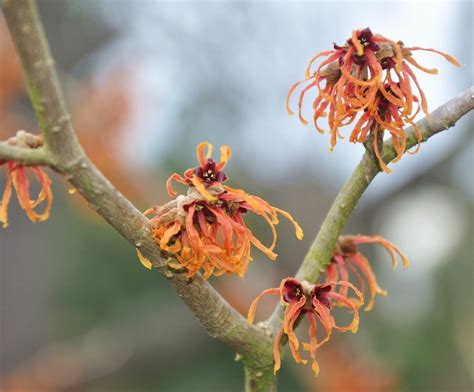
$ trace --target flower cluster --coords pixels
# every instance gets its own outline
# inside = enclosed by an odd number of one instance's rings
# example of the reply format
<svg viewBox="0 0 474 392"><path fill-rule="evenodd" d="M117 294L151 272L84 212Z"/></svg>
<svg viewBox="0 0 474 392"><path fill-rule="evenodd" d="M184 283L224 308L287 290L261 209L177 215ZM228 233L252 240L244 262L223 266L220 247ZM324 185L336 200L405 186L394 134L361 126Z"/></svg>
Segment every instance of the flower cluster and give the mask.
<svg viewBox="0 0 474 392"><path fill-rule="evenodd" d="M271 205L259 197L248 194L242 190L234 189L223 184L227 179L227 175L222 171L231 156L231 149L227 146L221 146L221 157L218 163L211 158L212 147L209 143L203 142L197 146L198 167L186 170L183 177L175 172L168 180L167 187L169 195L176 198L162 206L157 206L146 211L144 215L152 215L151 223L154 239L161 249L174 255L177 262L170 262L169 266L174 269L185 269L188 277L195 275L198 271L202 271L206 279L212 275L235 274L243 278L251 259L250 250L252 244L274 261L277 256L274 252L277 236L275 226L279 223L278 213L293 222L298 239L303 238L303 231L290 214ZM263 245L252 233L245 223L244 216L248 212L252 212L262 217L268 224L273 235L273 242L268 246ZM173 180L188 186L187 195L177 195L172 186Z"/></svg>
<svg viewBox="0 0 474 392"><path fill-rule="evenodd" d="M28 217L33 222L38 222L45 221L49 216L53 199L51 188L51 180L41 167L37 166L26 167L15 161L6 161L0 160L0 166L6 166L7 170L7 177L6 184L0 204L0 221L5 229L8 225L8 208L11 198L13 188L15 189L20 206L24 210ZM23 131L18 131L16 136L11 138L6 141L7 144L28 148L37 148L43 145L43 140L41 136L30 134ZM32 171L41 187L39 194L35 200L31 200L29 187L30 183L27 174L28 168ZM44 204L45 206L42 213L38 212L37 208Z"/></svg>
<svg viewBox="0 0 474 392"><path fill-rule="evenodd" d="M305 281L301 282L293 278L283 279L279 287L265 290L251 304L248 314L248 322L253 323L258 303L263 296L271 294L280 296L280 300L284 307L283 326L275 336L273 353L275 365L274 370L276 374L281 365L280 344L282 337L286 334L293 357L297 363L306 364L299 352L299 342L294 330L297 323L306 315L309 325L309 343L303 343L303 349L309 352L312 362L312 368L316 376L319 372L319 367L316 357L317 349L329 340L333 329L344 332L348 331L357 332L359 321L358 309L364 305L365 284L362 274L367 281L369 289L369 302L364 310L369 310L373 309L375 294L386 295L387 293L378 286L375 276L367 259L359 251L357 246L361 244L377 243L383 246L389 254L394 268L397 264L397 254L401 259L404 267L408 267L409 262L406 256L391 242L379 236L341 236L336 245L331 262L327 269L324 282L319 284L310 284ZM347 326L342 327L337 325L331 311L334 306L346 308L353 313L352 322ZM355 276L360 288L349 282L349 270ZM322 325L324 333L323 337L317 338L317 321Z"/></svg>
<svg viewBox="0 0 474 392"><path fill-rule="evenodd" d="M355 303L349 299L347 295L338 293L334 290L336 286L347 289L352 289L359 300L363 303L363 296L351 283L342 281L333 281L315 285L310 285L307 281L300 282L292 278L287 278L282 280L279 288L273 288L263 291L251 304L248 314L248 322L253 322L258 302L263 296L270 294L279 295L281 303L285 306L283 321L283 326L275 336L273 352L274 356L274 373L278 371L281 365L280 342L284 334L288 336L288 341L293 357L297 363L306 364L306 360L302 359L299 350L299 341L294 331L296 324L303 316L307 317L309 324L308 334L310 339L308 343L303 343L303 350L308 351L312 360L312 369L316 376L319 372L319 367L316 357L317 349L329 340L334 329L344 332L348 331L357 332L359 321L358 309ZM338 326L331 312L334 305L345 307L353 313L353 318L349 326ZM324 330L325 336L318 341L317 330L317 321L321 324Z"/></svg>
<svg viewBox="0 0 474 392"><path fill-rule="evenodd" d="M308 124L302 113L302 104L306 93L313 88L317 88L318 94L313 103L313 123L320 134L325 132L318 124L318 120L327 117L331 135L331 149L337 144L337 138L343 138L338 129L354 122L360 113L362 114L356 123L350 138L350 142L364 142L371 131L374 137L373 149L384 172L391 172L382 159L379 144L383 138L384 131L388 131L391 135L397 155L394 161L399 160L406 150L406 136L403 128L407 124L413 125L418 137L418 146L422 140L421 133L413 121L421 109L428 116L428 110L426 98L411 67L415 67L427 73L436 74L437 69L429 69L419 65L413 57L413 52L420 50L435 52L456 66L462 65L451 56L436 50L417 47L405 47L401 41L394 41L380 35L374 35L369 28L361 30L355 30L344 46L333 45L335 49L321 52L311 59L305 73L305 78L292 86L288 94L286 103L288 114L293 115L290 105L290 98L298 86L306 84L299 94L298 111L300 122ZM313 64L321 58L325 58L314 71ZM414 92L413 83L416 87L418 95Z"/></svg>

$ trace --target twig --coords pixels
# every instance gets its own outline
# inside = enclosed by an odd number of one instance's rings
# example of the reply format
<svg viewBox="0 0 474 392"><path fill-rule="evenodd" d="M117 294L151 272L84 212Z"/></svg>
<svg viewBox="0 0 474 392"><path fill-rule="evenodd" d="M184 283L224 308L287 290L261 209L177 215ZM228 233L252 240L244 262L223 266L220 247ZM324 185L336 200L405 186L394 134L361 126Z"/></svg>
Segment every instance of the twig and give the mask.
<svg viewBox="0 0 474 392"><path fill-rule="evenodd" d="M20 147L9 145L5 143L0 142L0 161L5 161L12 160L20 162L22 165L29 166L38 165L49 166L53 164L48 153L44 148L39 148L35 149Z"/></svg>

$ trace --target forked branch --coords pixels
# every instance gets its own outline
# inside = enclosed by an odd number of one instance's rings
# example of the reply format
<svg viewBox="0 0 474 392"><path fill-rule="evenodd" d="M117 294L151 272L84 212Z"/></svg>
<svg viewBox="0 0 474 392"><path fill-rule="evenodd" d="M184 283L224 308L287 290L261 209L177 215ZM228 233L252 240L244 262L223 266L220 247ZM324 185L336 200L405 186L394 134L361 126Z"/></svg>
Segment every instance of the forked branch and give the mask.
<svg viewBox="0 0 474 392"><path fill-rule="evenodd" d="M78 141L64 102L52 58L34 0L4 0L2 4L8 27L22 63L28 92L40 126L44 134L45 146L34 150L11 146L0 142L0 160L15 160L27 165L47 165L63 175L99 214L128 241L153 263L160 273L164 275L211 336L227 344L243 357L246 367L246 389L250 391L267 391L277 389L272 372L272 338L265 328L249 325L238 312L234 309L199 275L190 280L169 270L167 266L171 256L162 252L154 242L150 233L149 222L103 175L87 157ZM315 282L330 261L336 241L361 196L371 182L380 171L379 165L369 154L365 154L360 163L333 203L296 276L301 281ZM474 107L474 88L472 87L459 96L449 101L433 112L430 119L426 118L417 123L423 135L423 141L453 125ZM277 331L281 325L281 307L279 307L268 322L271 331ZM394 159L395 151L391 142L385 142L383 150L384 162ZM417 141L414 129L407 128L407 148L414 146Z"/></svg>

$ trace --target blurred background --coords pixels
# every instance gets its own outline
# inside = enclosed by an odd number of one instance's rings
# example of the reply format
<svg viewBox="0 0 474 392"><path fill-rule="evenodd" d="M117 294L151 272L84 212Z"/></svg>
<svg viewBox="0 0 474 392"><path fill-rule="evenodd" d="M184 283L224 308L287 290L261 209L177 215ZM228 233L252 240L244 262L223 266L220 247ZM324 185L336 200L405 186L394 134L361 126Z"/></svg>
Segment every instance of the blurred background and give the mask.
<svg viewBox="0 0 474 392"><path fill-rule="evenodd" d="M92 159L127 197L141 209L168 201L164 183L169 174L196 166L195 145L205 139L217 146L230 143L234 154L227 168L231 186L243 188L292 213L305 230L305 239L298 243L287 221L279 226L278 262L272 263L256 251L245 280L225 277L211 282L242 314L257 294L295 272L333 199L363 154L362 148L340 140L333 153L327 152L330 138L286 115L284 103L289 86L303 77L307 62L318 51L330 49L333 42L343 43L355 28L371 27L374 31L412 46L433 47L456 56L466 67L457 69L435 54L416 53L421 64L439 68L439 76L417 73L433 109L472 85L473 31L473 3L449 1L359 2L235 2L79 1L41 0L39 6L69 108L80 139ZM0 232L0 390L6 391L241 391L244 372L231 350L209 337L161 276L140 266L134 249L84 205L78 194L71 195L64 180L53 173L55 202L49 221L32 225L14 201L10 209L10 227ZM280 378L281 391L470 391L474 389L473 228L474 164L473 117L471 112L454 127L427 142L416 156L406 155L390 175L380 174L362 199L344 233L380 234L399 245L412 260L410 269L392 271L387 255L372 247L364 248L388 297L379 299L373 312L363 313L358 334L337 334L320 351L321 376L314 380L309 367L300 367L287 355ZM14 134L19 129L37 132L37 125L23 86L21 71L2 16L0 20L0 140ZM260 239L270 239L264 223L250 218L249 224ZM276 304L270 299L263 301L257 317L264 319ZM0 174L0 191L6 183L3 170Z"/></svg>

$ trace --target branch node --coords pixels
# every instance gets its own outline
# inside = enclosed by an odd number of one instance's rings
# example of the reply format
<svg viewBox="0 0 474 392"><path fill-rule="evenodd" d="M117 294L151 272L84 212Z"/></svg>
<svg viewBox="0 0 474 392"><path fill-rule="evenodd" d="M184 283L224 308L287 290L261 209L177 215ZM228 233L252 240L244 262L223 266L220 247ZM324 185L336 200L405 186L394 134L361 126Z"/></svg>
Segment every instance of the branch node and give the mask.
<svg viewBox="0 0 474 392"><path fill-rule="evenodd" d="M38 61L36 61L33 65L33 67L39 69L45 67L52 67L56 64L55 63L54 59L50 58L46 58L46 59Z"/></svg>

